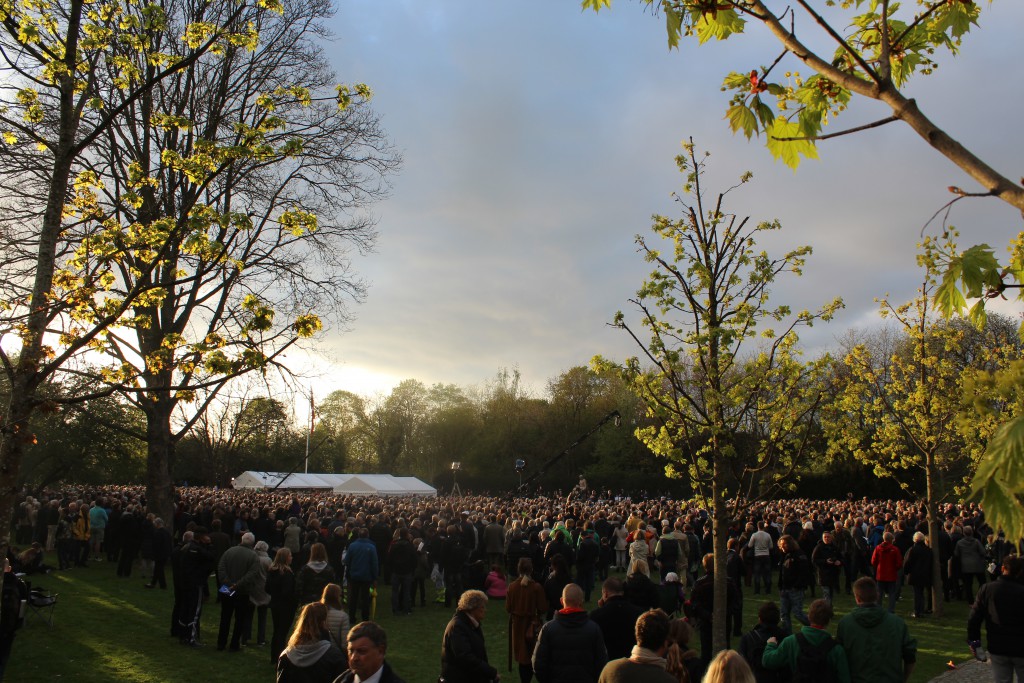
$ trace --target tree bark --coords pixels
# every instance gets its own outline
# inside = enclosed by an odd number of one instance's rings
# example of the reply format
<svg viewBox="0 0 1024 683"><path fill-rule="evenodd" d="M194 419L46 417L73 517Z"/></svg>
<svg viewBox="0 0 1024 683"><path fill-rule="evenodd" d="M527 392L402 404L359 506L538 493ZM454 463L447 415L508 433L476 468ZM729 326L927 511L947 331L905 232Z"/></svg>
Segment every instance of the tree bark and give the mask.
<svg viewBox="0 0 1024 683"><path fill-rule="evenodd" d="M146 493L148 510L163 519L168 528L172 528L174 507L172 483L170 475L170 464L174 454L175 442L172 434L170 418L175 402L167 396L158 395L151 398L143 398L144 410L147 421L147 454Z"/></svg>
<svg viewBox="0 0 1024 683"><path fill-rule="evenodd" d="M721 480L726 476L726 468L719 461L721 457L715 457L712 510L714 567L713 588L714 602L712 628L712 653L716 653L728 647L727 631L728 625L728 574L726 569L728 533L728 509L724 495L724 487Z"/></svg>
<svg viewBox="0 0 1024 683"><path fill-rule="evenodd" d="M926 504L929 542L933 555L932 578L933 582L932 593L933 617L940 618L944 613L944 595L941 577L940 539L941 529L941 522L938 517L936 498L936 474L933 454L929 453L926 457Z"/></svg>

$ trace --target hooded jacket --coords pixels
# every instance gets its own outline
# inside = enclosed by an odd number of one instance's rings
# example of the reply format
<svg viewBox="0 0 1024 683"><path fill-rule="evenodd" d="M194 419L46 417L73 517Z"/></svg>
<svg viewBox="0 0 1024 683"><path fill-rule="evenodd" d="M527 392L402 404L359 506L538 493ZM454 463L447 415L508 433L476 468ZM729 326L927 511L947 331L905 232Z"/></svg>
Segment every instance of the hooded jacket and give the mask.
<svg viewBox="0 0 1024 683"><path fill-rule="evenodd" d="M588 618L587 612L581 609L564 609L557 612L554 618L541 629L533 659L534 669L539 683L595 683L608 659L603 635L599 626Z"/></svg>
<svg viewBox="0 0 1024 683"><path fill-rule="evenodd" d="M287 647L282 653L278 661L276 683L315 683L323 681L332 681L347 669L347 659L341 651L329 641L323 640L296 647Z"/></svg>
<svg viewBox="0 0 1024 683"><path fill-rule="evenodd" d="M795 674L801 650L795 633L776 643L767 642L762 658L763 666L769 669L778 669L787 668ZM844 649L837 645L830 650L827 657L827 662L834 673L839 683L850 683L850 675L846 655ZM811 646L818 647L830 637L827 631L808 626L804 626L800 632Z"/></svg>
<svg viewBox="0 0 1024 683"><path fill-rule="evenodd" d="M877 605L859 606L839 621L836 639L844 648L849 665L852 683L904 683L904 664L916 662L917 641L910 634L905 622L901 618L889 613L884 607Z"/></svg>

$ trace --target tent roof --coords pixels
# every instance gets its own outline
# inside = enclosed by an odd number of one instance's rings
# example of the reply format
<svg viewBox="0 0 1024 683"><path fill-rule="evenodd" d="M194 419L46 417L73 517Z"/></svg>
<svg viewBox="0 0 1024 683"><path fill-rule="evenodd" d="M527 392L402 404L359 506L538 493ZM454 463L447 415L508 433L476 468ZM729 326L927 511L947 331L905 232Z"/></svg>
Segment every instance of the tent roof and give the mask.
<svg viewBox="0 0 1024 683"><path fill-rule="evenodd" d="M274 472L246 471L234 479L234 488L272 488L276 486L281 489L331 489L338 494L388 495L418 495L433 496L437 494L437 490L415 477L396 477L386 474L286 473Z"/></svg>

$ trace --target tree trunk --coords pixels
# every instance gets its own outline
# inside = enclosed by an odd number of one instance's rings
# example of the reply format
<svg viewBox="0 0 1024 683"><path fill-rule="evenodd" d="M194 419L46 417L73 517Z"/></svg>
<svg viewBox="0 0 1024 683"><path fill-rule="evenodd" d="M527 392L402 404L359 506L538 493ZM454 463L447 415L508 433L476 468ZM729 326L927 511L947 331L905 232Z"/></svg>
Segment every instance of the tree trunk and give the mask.
<svg viewBox="0 0 1024 683"><path fill-rule="evenodd" d="M172 434L170 418L175 402L164 395L143 399L147 421L147 456L146 493L148 510L163 519L168 528L172 528L173 521L174 505L170 472L170 463L173 456L175 444Z"/></svg>
<svg viewBox="0 0 1024 683"><path fill-rule="evenodd" d="M721 458L716 458L714 480L712 487L712 508L714 571L713 593L714 599L712 629L712 654L716 653L727 648L728 606L728 593L727 586L728 576L726 568L728 533L728 511L720 479L725 476L725 467L717 461Z"/></svg>
<svg viewBox="0 0 1024 683"><path fill-rule="evenodd" d="M932 594L933 616L940 619L944 613L944 596L941 575L940 540L941 528L941 522L938 517L936 498L936 475L933 455L929 453L926 457L926 498L925 502L927 513L929 543L932 549L933 556L932 577L933 581Z"/></svg>

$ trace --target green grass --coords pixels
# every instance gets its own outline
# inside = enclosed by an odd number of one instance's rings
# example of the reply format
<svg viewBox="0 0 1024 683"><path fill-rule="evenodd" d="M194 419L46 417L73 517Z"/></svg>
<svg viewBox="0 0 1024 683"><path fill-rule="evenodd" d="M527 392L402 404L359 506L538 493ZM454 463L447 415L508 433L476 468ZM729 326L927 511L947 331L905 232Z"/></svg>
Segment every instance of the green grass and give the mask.
<svg viewBox="0 0 1024 683"><path fill-rule="evenodd" d="M204 608L203 637L209 646L195 651L181 646L169 634L169 618L172 600L171 590L145 589L138 573L130 579L116 579L112 563L94 563L88 568L31 577L33 584L60 594L52 629L33 618L17 634L6 680L19 683L70 681L81 683L140 682L197 683L211 681L237 681L241 683L269 683L275 679L267 648L249 647L239 653L217 652L214 646L220 610L214 601ZM435 683L439 672L441 635L452 611L432 602L409 617L394 618L390 612L390 590L381 588L377 618L388 632L390 644L388 658L394 668L409 683ZM969 656L964 645L967 605L958 602L948 607L946 617L910 620L911 633L919 640L919 658L912 682L923 683L945 671L947 660L963 661ZM507 619L501 602L492 602L484 623L489 657L508 682L518 678L507 673ZM757 597L746 591L744 628L748 628L756 622ZM836 603L837 619L852 608L852 598L840 596ZM897 611L904 618L910 610L911 593L907 589Z"/></svg>

